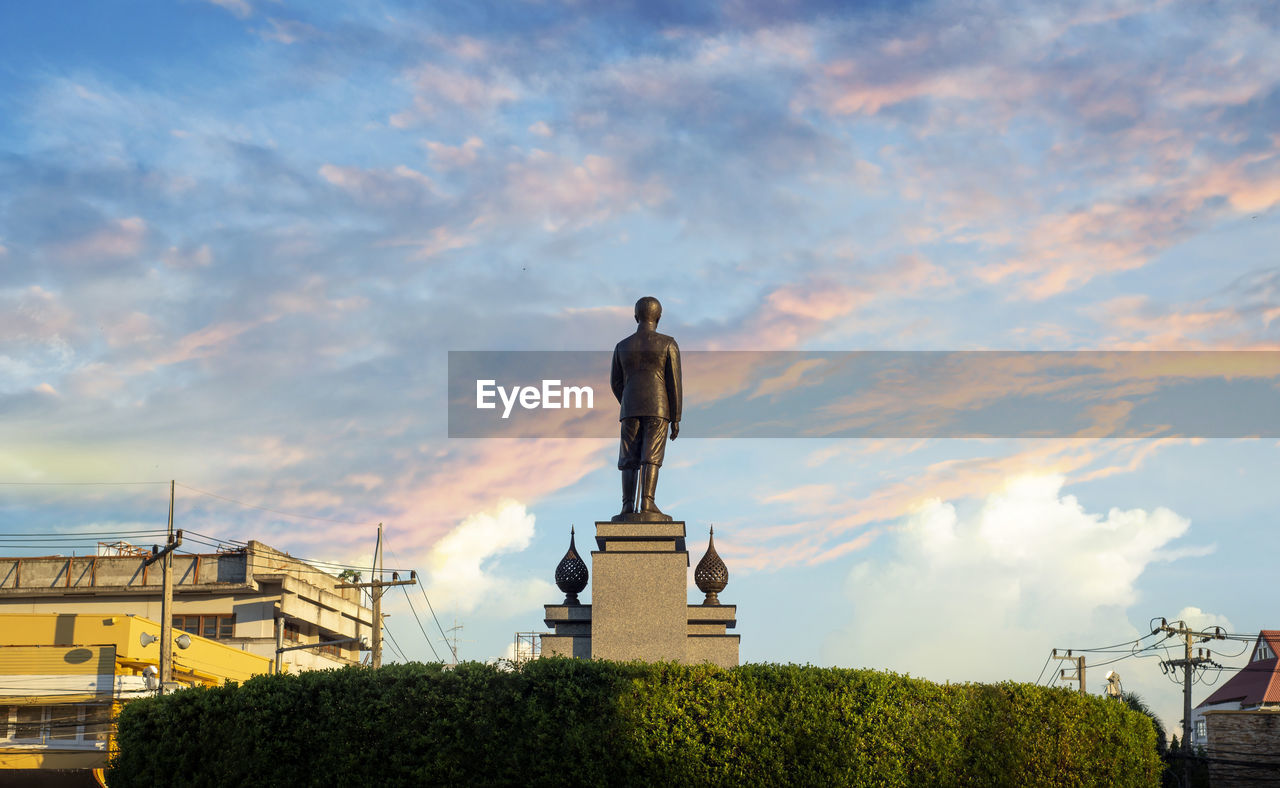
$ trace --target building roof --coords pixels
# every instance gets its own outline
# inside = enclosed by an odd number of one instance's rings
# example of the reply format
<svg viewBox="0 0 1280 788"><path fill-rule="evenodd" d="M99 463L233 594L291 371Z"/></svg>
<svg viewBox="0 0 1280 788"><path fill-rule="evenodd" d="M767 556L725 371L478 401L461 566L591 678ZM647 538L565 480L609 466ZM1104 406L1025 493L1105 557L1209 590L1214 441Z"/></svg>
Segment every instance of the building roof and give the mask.
<svg viewBox="0 0 1280 788"><path fill-rule="evenodd" d="M1264 704L1280 704L1280 658L1280 630L1262 630L1259 634L1248 663L1243 667L1220 688L1199 704L1197 708L1237 702L1241 708L1257 706ZM1265 659L1255 659L1264 646L1271 656Z"/></svg>

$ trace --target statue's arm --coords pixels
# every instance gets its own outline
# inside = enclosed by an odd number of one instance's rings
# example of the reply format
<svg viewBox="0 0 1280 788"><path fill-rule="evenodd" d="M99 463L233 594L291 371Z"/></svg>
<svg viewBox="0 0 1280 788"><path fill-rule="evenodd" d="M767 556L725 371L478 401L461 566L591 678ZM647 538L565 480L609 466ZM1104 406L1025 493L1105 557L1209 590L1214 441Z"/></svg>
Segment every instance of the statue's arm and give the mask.
<svg viewBox="0 0 1280 788"><path fill-rule="evenodd" d="M682 382L679 347L673 339L667 353L667 367L666 372L667 392L672 424L678 424L681 419L682 405Z"/></svg>
<svg viewBox="0 0 1280 788"><path fill-rule="evenodd" d="M611 379L611 388L618 402L621 403L625 384L625 378L618 350L615 346L615 349L612 360Z"/></svg>

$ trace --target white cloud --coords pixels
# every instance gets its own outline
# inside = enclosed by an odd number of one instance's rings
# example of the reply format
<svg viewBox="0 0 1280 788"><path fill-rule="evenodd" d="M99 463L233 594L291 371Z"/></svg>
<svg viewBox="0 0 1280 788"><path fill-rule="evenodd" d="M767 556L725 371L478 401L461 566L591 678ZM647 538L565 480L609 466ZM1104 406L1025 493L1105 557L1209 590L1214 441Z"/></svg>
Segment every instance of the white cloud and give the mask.
<svg viewBox="0 0 1280 788"><path fill-rule="evenodd" d="M246 18L252 14L252 6L245 0L207 0L207 1L228 11L240 18Z"/></svg>
<svg viewBox="0 0 1280 788"><path fill-rule="evenodd" d="M560 599L553 585L547 581L533 578L514 578L502 576L496 564L496 556L523 551L531 543L535 529L535 517L519 502L507 500L498 504L494 510L475 513L467 517L433 546L425 561L428 593L440 606L466 613L484 606L501 615L512 615Z"/></svg>
<svg viewBox="0 0 1280 788"><path fill-rule="evenodd" d="M1016 477L1001 491L990 495L975 513L961 514L952 503L930 500L902 523L895 556L882 563L862 562L848 575L847 591L853 607L851 624L825 643L824 658L840 663L891 669L942 681L1034 681L1051 648L1089 648L1109 645L1148 634L1130 623L1125 611L1141 599L1136 583L1148 565L1187 554L1165 548L1188 531L1190 521L1165 508L1108 511L1105 516L1085 511L1074 496L1062 494L1063 476ZM1161 686L1155 659L1128 660L1115 666L1125 671L1125 688L1148 692L1148 700L1167 720L1177 721L1177 697ZM1097 693L1106 670L1088 672L1088 690ZM1162 612L1154 607L1135 610L1137 620ZM1116 656L1090 655L1090 663ZM1189 624L1194 616L1183 610ZM1066 665L1051 663L1053 671Z"/></svg>
<svg viewBox="0 0 1280 788"><path fill-rule="evenodd" d="M1230 633L1236 631L1230 620L1224 616L1204 611L1194 606L1187 606L1178 611L1170 621L1184 621L1189 628L1199 631L1203 631L1217 625Z"/></svg>

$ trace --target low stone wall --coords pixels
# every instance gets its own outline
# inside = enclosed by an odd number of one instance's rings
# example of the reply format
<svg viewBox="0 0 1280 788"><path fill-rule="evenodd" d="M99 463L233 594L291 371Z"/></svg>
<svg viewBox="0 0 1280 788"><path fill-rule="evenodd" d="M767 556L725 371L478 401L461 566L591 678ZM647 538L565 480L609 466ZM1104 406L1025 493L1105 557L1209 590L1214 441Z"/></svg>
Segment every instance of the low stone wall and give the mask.
<svg viewBox="0 0 1280 788"><path fill-rule="evenodd" d="M1207 753L1210 759L1210 775L1213 786L1255 786L1261 784L1280 784L1280 708L1259 710L1213 710L1205 712L1207 743Z"/></svg>

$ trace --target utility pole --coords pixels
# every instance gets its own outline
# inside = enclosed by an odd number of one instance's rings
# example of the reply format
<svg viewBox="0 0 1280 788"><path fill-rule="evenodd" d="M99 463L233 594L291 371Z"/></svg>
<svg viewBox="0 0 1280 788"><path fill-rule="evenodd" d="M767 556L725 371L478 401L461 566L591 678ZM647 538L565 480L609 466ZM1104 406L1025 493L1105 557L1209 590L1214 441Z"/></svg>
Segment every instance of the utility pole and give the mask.
<svg viewBox="0 0 1280 788"><path fill-rule="evenodd" d="M285 621L282 613L278 613L275 622L275 639L276 645L275 654L274 673L278 675L282 673L282 654L284 651L284 629Z"/></svg>
<svg viewBox="0 0 1280 788"><path fill-rule="evenodd" d="M154 545L151 556L143 563L145 567L158 560L162 561L162 596L160 648L160 690L163 694L165 685L172 681L172 650L173 646L172 629L173 582L172 573L172 553L182 543L182 531L174 532L174 481L171 482L166 546L162 549Z"/></svg>
<svg viewBox="0 0 1280 788"><path fill-rule="evenodd" d="M1068 650L1066 655L1059 655L1056 647L1052 652L1052 658L1067 661L1074 663L1076 672L1073 676L1066 676L1066 669L1060 669L1060 676L1065 680L1073 680L1078 681L1078 691L1082 694L1087 694L1086 683L1086 671L1085 656L1072 656L1072 650Z"/></svg>
<svg viewBox="0 0 1280 788"><path fill-rule="evenodd" d="M416 584L416 572L412 572L409 580L399 580L397 573L393 573L393 579L389 581L382 581L382 558L383 524L379 523L374 562L374 578L368 583L352 582L338 584L334 588L369 588L372 601L373 622L371 663L374 668L380 668L382 661L382 636L383 618L381 610L381 599L384 587Z"/></svg>
<svg viewBox="0 0 1280 788"><path fill-rule="evenodd" d="M1213 626L1213 633L1189 629L1184 621L1178 621L1172 626L1162 617L1160 626L1153 630L1153 634L1164 630L1169 636L1180 635L1184 637L1184 658L1177 660L1161 660L1162 669L1183 667L1183 730L1182 745L1184 749L1189 746L1192 738L1191 689L1194 669L1203 664L1219 665L1211 658L1209 650L1201 649L1197 655L1193 657L1193 643L1198 636L1202 643L1211 639L1225 639L1225 633L1221 627Z"/></svg>
<svg viewBox="0 0 1280 788"><path fill-rule="evenodd" d="M372 614L375 624L372 634L372 665L375 669L381 667L382 659L382 626L381 599L383 591L382 586L376 586L371 589L372 607ZM382 578L382 555L383 525L379 522L377 540L375 550L373 578L378 579Z"/></svg>
<svg viewBox="0 0 1280 788"><path fill-rule="evenodd" d="M452 643L451 652L454 659L454 665L456 666L458 662L458 632L465 627L457 622L456 615L453 620L453 625L447 630L452 636ZM449 645L448 641L446 639L446 645Z"/></svg>

